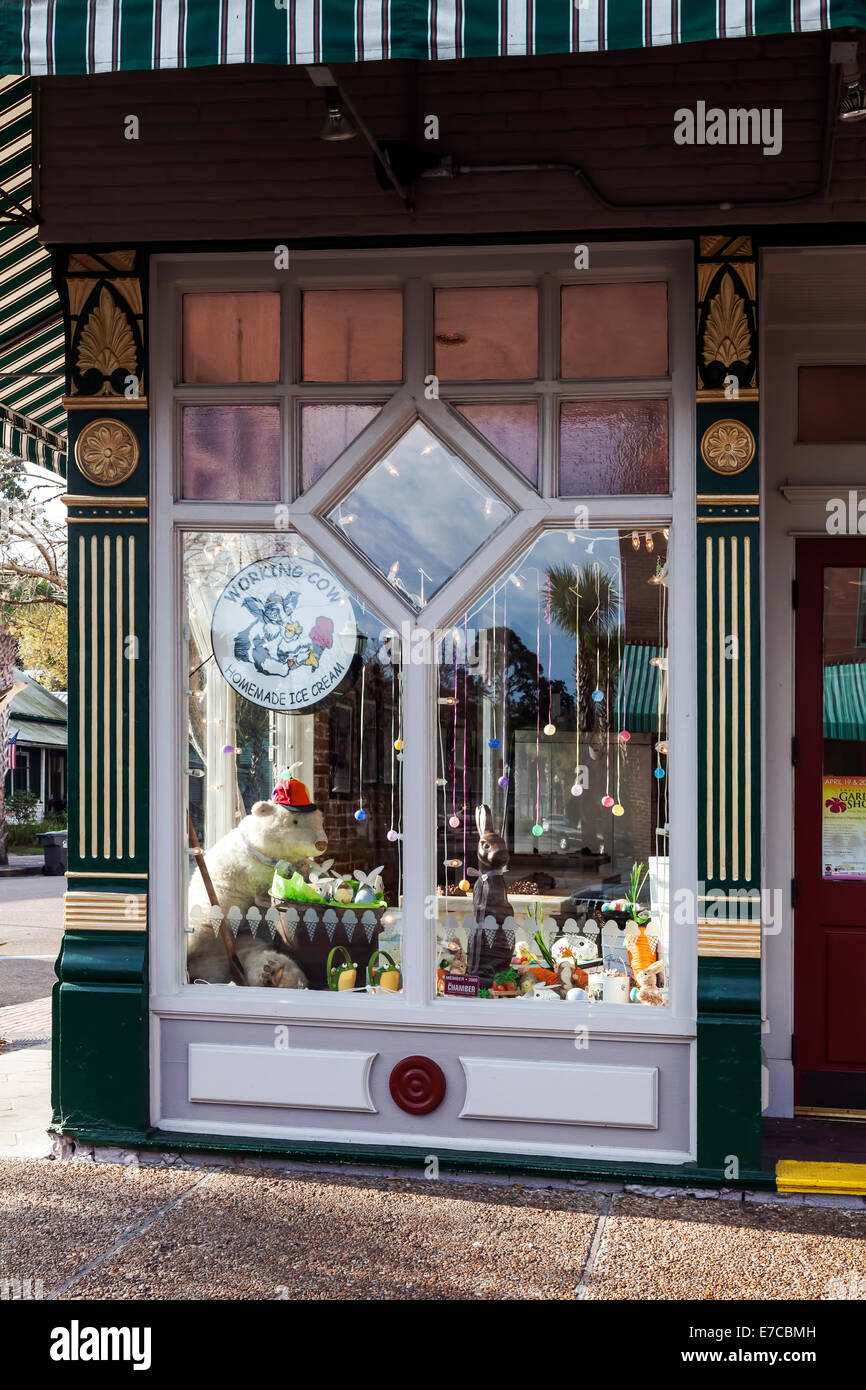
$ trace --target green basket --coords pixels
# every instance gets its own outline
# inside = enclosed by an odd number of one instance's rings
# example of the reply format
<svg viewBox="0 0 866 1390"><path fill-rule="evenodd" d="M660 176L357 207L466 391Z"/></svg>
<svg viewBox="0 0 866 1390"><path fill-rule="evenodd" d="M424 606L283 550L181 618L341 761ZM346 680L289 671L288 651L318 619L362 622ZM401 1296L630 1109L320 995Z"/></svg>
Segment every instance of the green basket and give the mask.
<svg viewBox="0 0 866 1390"><path fill-rule="evenodd" d="M332 948L327 958L326 973L328 988L333 991L348 991L355 989L357 977L357 967L353 962L346 946L338 945ZM334 957L341 953L344 959L335 964Z"/></svg>

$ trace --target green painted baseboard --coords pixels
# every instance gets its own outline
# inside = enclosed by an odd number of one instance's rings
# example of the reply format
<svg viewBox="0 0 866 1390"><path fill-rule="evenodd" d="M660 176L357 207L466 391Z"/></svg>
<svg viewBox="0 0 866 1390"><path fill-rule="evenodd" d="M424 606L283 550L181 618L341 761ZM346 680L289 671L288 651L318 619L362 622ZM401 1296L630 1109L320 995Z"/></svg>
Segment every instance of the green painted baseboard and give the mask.
<svg viewBox="0 0 866 1390"><path fill-rule="evenodd" d="M241 1155L358 1166L390 1165L424 1170L429 1158L429 1147L381 1145L333 1144L297 1140L263 1140L230 1136L196 1135L156 1130L133 1130L67 1125L56 1128L58 1133L86 1145L172 1153ZM455 1172L467 1170L542 1176L570 1177L592 1181L619 1181L670 1186L776 1190L775 1174L758 1168L741 1172L737 1181L726 1180L722 1171L695 1165L646 1164L539 1156L506 1155L475 1151L439 1150L437 1156L440 1170Z"/></svg>

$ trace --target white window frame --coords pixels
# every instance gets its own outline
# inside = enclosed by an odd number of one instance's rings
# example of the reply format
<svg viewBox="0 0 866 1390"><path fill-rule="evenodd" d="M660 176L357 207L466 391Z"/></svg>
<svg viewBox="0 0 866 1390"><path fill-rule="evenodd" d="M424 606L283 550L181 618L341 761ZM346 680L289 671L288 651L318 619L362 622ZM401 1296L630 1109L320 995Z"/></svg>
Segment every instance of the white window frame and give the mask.
<svg viewBox="0 0 866 1390"><path fill-rule="evenodd" d="M697 683L695 649L694 342L691 244L674 242L630 245L600 243L591 247L591 271L574 271L572 245L292 252L290 271L275 271L272 254L258 253L156 255L151 271L151 689L163 696L151 699L151 1006L158 1015L448 1031L570 1036L582 1024L605 1037L691 1039L695 1035L696 925L671 923L669 1008L572 1004L566 1012L524 1002L519 1010L494 1007L489 1001L438 999L425 898L435 887L435 753L436 667L417 665L403 667L404 727L408 730L403 765L403 994L391 997L285 990L208 988L183 984L185 935L180 921L185 865L181 836L186 712L182 699L164 694L183 690L180 666L182 610L181 534L188 529L275 531L274 503L177 501L180 403L282 402L282 501L290 503L290 526L393 626L442 627L453 621L546 529L571 529L577 502L589 508L591 527L632 529L669 524L669 642L674 661L669 710L670 864L671 903L679 889L696 894ZM319 515L341 497L418 415L519 510L415 615L387 581ZM558 401L642 398L668 398L671 495L555 498ZM424 378L433 371L432 291L436 285L497 285L537 283L545 331L539 335L540 378L524 383L441 383L439 401L424 399ZM670 376L655 379L564 382L557 379L560 284L663 280L668 282ZM299 294L306 288L368 288L404 287L404 383L299 384ZM283 297L282 380L277 385L185 386L177 381L181 359L179 299L185 291L277 289ZM296 459L298 401L388 401L334 465L299 498ZM446 404L448 400L529 399L539 399L539 491Z"/></svg>

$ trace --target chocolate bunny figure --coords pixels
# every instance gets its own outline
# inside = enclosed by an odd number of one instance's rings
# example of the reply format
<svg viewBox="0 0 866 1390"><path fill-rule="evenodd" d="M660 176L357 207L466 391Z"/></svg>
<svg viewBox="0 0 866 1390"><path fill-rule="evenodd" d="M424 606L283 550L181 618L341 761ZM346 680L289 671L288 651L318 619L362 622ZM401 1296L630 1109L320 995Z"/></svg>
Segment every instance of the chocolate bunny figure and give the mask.
<svg viewBox="0 0 866 1390"><path fill-rule="evenodd" d="M479 837L477 854L479 867L473 894L475 927L468 945L469 970L480 975L480 988L489 988L497 971L507 968L510 962L511 948L502 927L504 922L512 913L503 876L509 862L509 853L503 837L495 830L491 810L485 803L476 809L476 823ZM491 945L487 943L483 928L486 920L492 918L499 928Z"/></svg>

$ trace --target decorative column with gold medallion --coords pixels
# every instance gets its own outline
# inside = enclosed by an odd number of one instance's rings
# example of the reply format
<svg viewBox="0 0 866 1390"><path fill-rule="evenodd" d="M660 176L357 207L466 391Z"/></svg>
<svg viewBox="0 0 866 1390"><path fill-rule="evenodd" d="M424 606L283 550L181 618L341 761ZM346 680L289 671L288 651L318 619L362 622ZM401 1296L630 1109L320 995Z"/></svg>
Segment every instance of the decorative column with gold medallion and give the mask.
<svg viewBox="0 0 866 1390"><path fill-rule="evenodd" d="M53 252L53 274L65 311L69 459L66 498L69 532L69 786L68 889L54 1003L53 1109L55 1126L70 1134L106 1137L145 1127L148 1121L146 948L148 863L148 509L149 464L145 326L146 259L137 250L74 251Z"/></svg>
<svg viewBox="0 0 866 1390"><path fill-rule="evenodd" d="M734 1179L761 1170L761 1089L760 1019L761 885L760 635L757 266L752 236L727 232L699 236L697 248L697 637L699 693L698 788L699 848L698 929L698 1163Z"/></svg>

